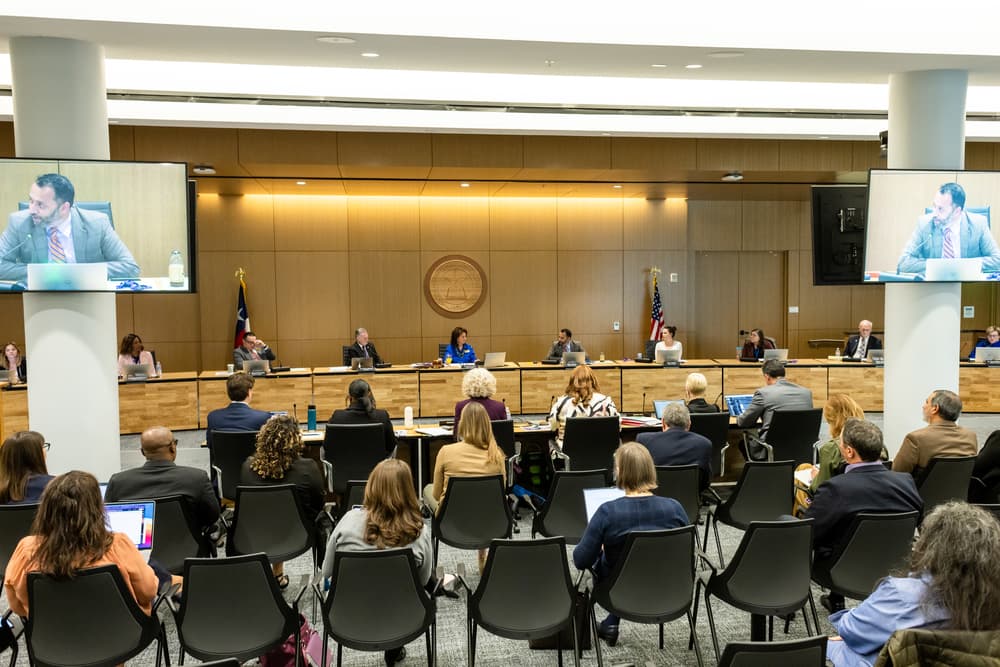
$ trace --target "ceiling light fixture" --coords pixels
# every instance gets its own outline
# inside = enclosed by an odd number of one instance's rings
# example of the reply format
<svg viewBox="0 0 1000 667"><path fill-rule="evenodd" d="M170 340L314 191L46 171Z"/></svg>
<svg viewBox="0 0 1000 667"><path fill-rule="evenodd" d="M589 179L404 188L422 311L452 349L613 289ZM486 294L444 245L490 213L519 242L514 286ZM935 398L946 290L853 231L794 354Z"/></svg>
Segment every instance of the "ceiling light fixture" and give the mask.
<svg viewBox="0 0 1000 667"><path fill-rule="evenodd" d="M316 37L316 41L327 44L351 44L356 43L356 40L348 37L331 35L322 36Z"/></svg>
<svg viewBox="0 0 1000 667"><path fill-rule="evenodd" d="M650 66L653 68L667 68L668 66L667 64L659 63L655 63Z"/></svg>
<svg viewBox="0 0 1000 667"><path fill-rule="evenodd" d="M738 171L733 171L724 175L721 179L724 182L738 182L742 181L744 177L742 173Z"/></svg>
<svg viewBox="0 0 1000 667"><path fill-rule="evenodd" d="M701 69L703 66L700 64L693 63L685 66L686 69Z"/></svg>
<svg viewBox="0 0 1000 667"><path fill-rule="evenodd" d="M622 189L623 186L620 184L614 184L612 187L615 189Z"/></svg>
<svg viewBox="0 0 1000 667"><path fill-rule="evenodd" d="M460 187L464 188L468 188L470 187L470 183L464 182L462 183L460 183Z"/></svg>
<svg viewBox="0 0 1000 667"><path fill-rule="evenodd" d="M192 167L192 172L197 175L212 175L216 174L216 170L212 165L206 164L198 164Z"/></svg>
<svg viewBox="0 0 1000 667"><path fill-rule="evenodd" d="M380 57L380 53L370 52L364 52L360 54L362 57L369 58L376 58Z"/></svg>
<svg viewBox="0 0 1000 667"><path fill-rule="evenodd" d="M306 181L296 181L296 185L301 186L302 186L306 185Z"/></svg>
<svg viewBox="0 0 1000 667"><path fill-rule="evenodd" d="M741 51L716 51L708 54L708 57L718 59L731 59L743 57L745 54Z"/></svg>

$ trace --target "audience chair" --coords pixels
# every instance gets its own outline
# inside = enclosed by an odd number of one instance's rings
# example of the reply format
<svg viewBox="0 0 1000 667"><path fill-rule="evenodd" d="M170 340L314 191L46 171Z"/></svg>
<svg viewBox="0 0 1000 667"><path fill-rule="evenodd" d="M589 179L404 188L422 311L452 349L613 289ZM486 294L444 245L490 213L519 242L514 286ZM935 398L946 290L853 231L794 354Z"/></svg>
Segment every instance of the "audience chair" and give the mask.
<svg viewBox="0 0 1000 667"><path fill-rule="evenodd" d="M228 556L264 553L272 564L288 561L312 549L315 568L321 557L315 548L317 529L313 522L305 516L294 486L289 484L262 486L237 486L235 510L226 541L226 552Z"/></svg>
<svg viewBox="0 0 1000 667"><path fill-rule="evenodd" d="M351 358L350 354L351 346L344 345L342 348L342 365L346 367L351 367Z"/></svg>
<svg viewBox="0 0 1000 667"><path fill-rule="evenodd" d="M425 589L426 582L419 581L418 568L411 549L335 552L330 590L324 600L318 585L314 586L314 594L321 600L324 638L323 655L327 655L328 638L332 637L337 643L337 666L341 666L343 647L364 651L384 651L404 646L421 635L425 636L429 667L436 663L436 610L434 600Z"/></svg>
<svg viewBox="0 0 1000 667"><path fill-rule="evenodd" d="M348 480L346 484L344 495L342 499L338 520L345 513L354 507L363 505L365 491L368 480Z"/></svg>
<svg viewBox="0 0 1000 667"><path fill-rule="evenodd" d="M819 625L810 586L812 538L812 519L776 521L754 521L750 523L730 564L720 572L706 557L701 558L710 570L700 575L697 587L703 591L716 658L720 657L718 640L710 599L713 595L728 604L751 614L769 617L769 639L773 638L773 616L786 616L804 608L809 603L815 627ZM807 633L811 633L808 616L803 613ZM694 615L697 619L698 597L696 591Z"/></svg>
<svg viewBox="0 0 1000 667"><path fill-rule="evenodd" d="M498 445L504 454L505 458L509 459L515 455L515 441L513 419L506 419L504 420L491 420L491 427L494 437Z"/></svg>
<svg viewBox="0 0 1000 667"><path fill-rule="evenodd" d="M578 544L588 524L583 491L588 488L600 488L607 487L608 469L594 470L556 471L547 501L533 520L532 537L539 533L547 537L561 536L569 544Z"/></svg>
<svg viewBox="0 0 1000 667"><path fill-rule="evenodd" d="M822 415L822 408L801 410L778 410L774 412L766 434L767 442L748 432L745 437L750 441L764 448L767 452L767 461L791 459L797 464L814 462L814 444L818 441Z"/></svg>
<svg viewBox="0 0 1000 667"><path fill-rule="evenodd" d="M8 562L21 538L30 534L32 524L37 513L39 505L35 503L8 505L0 505L0 577L4 574Z"/></svg>
<svg viewBox="0 0 1000 667"><path fill-rule="evenodd" d="M702 550L707 551L709 527L714 528L715 538L721 567L726 567L718 527L718 522L745 530L752 521L772 521L790 513L793 499L793 479L795 465L794 461L760 462L748 461L733 492L725 501L710 509L706 518Z"/></svg>
<svg viewBox="0 0 1000 667"><path fill-rule="evenodd" d="M384 429L381 423L372 424L327 424L323 442L323 458L333 466L332 489L338 496L338 500L341 504L349 480L366 480L376 465L386 458Z"/></svg>
<svg viewBox="0 0 1000 667"><path fill-rule="evenodd" d="M300 619L298 604L305 587L301 589L290 605L285 601L275 579L266 555L262 553L215 559L186 559L184 569L184 587L179 609L173 610L180 647L179 664L183 665L185 654L189 654L202 661L235 658L241 662L251 660L281 645L290 636L295 635L296 664L300 664Z"/></svg>
<svg viewBox="0 0 1000 667"><path fill-rule="evenodd" d="M154 499L156 504L154 519L154 532L155 538L150 558L155 561L172 574L181 575L184 559L190 557L207 557L216 555L215 546L205 533L204 527L200 526L189 500L186 496L175 495Z"/></svg>
<svg viewBox="0 0 1000 667"><path fill-rule="evenodd" d="M883 514L875 513L860 513L855 516L842 541L829 558L814 560L812 578L817 584L845 597L863 600L873 591L878 581L903 564L909 555L918 520L918 511L902 513Z"/></svg>
<svg viewBox="0 0 1000 667"><path fill-rule="evenodd" d="M657 486L654 492L658 496L675 499L681 504L688 518L690 524L697 524L700 510L700 470L697 464L687 464L689 465L665 466L656 466Z"/></svg>
<svg viewBox="0 0 1000 667"><path fill-rule="evenodd" d="M25 624L25 634L30 663L34 666L84 667L121 664L145 650L153 641L157 641L156 663L159 667L162 657L170 665L165 631L156 611L164 599L162 595L154 601L152 615L147 615L139 606L116 565L111 564L78 571L72 579L59 579L37 572L28 573L28 605L31 613Z"/></svg>
<svg viewBox="0 0 1000 667"><path fill-rule="evenodd" d="M718 667L773 667L777 665L793 665L797 667L826 667L826 651L828 639L825 634L802 639L774 642L731 642L726 645Z"/></svg>
<svg viewBox="0 0 1000 667"><path fill-rule="evenodd" d="M691 611L693 594L695 587L695 553L697 538L695 526L668 530L632 532L628 535L622 555L610 574L605 580L598 581L595 574L594 592L589 612L599 667L603 667L601 643L597 638L597 623L593 602L626 621L659 625L659 649L664 649L663 624L686 615L699 666L704 665Z"/></svg>
<svg viewBox="0 0 1000 667"><path fill-rule="evenodd" d="M928 514L938 505L953 500L966 501L973 468L977 457L973 456L945 458L936 457L931 459L917 486L924 503L924 517Z"/></svg>
<svg viewBox="0 0 1000 667"><path fill-rule="evenodd" d="M443 500L432 522L432 528L435 568L441 542L459 549L486 549L494 538L508 538L512 535L513 519L500 474L490 476L450 477Z"/></svg>
<svg viewBox="0 0 1000 667"><path fill-rule="evenodd" d="M566 460L566 470L589 470L602 469L611 470L614 466L613 460L614 454L620 443L620 423L618 415L608 417L572 418L566 420L562 451L553 455Z"/></svg>
<svg viewBox="0 0 1000 667"><path fill-rule="evenodd" d="M467 599L468 659L470 667L475 665L478 628L507 639L526 640L537 639L554 635L568 625L573 627L574 644L572 648L575 665L579 667L578 641L574 615L575 591L570 577L566 552L566 542L560 537L531 540L495 540L491 543L484 571L476 590L472 592L462 577L461 582L469 592ZM562 647L558 647L558 665L562 666Z"/></svg>
<svg viewBox="0 0 1000 667"><path fill-rule="evenodd" d="M722 412L718 413L696 413L690 415L691 421L690 431L704 436L712 442L712 457L711 461L714 475L721 476L724 472L724 454L729 445L727 439L729 431L730 417L730 412Z"/></svg>
<svg viewBox="0 0 1000 667"><path fill-rule="evenodd" d="M241 467L246 459L255 453L256 445L257 431L212 430L212 445L209 449L210 465L217 476L222 498L231 502L235 499L236 487L239 483Z"/></svg>
<svg viewBox="0 0 1000 667"><path fill-rule="evenodd" d="M981 508L989 512L995 516L1000 521L1000 504L976 504L976 506Z"/></svg>
<svg viewBox="0 0 1000 667"><path fill-rule="evenodd" d="M12 610L8 609L0 618L0 653L8 649L12 650L9 662L9 667L15 667L19 653L18 641L23 631L23 626L20 617L13 614Z"/></svg>

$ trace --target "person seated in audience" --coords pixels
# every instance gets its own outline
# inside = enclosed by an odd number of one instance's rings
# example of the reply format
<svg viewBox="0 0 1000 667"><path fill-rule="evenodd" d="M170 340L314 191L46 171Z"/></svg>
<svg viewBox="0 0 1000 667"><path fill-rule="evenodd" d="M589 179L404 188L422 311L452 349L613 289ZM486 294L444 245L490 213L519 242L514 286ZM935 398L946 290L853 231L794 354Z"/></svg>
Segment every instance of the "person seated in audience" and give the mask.
<svg viewBox="0 0 1000 667"><path fill-rule="evenodd" d="M430 527L423 520L409 465L397 459L387 459L377 464L368 477L362 507L348 510L338 522L327 544L322 566L323 578L332 577L336 551L350 552L387 549L408 548L412 551L418 570L419 579L432 591L434 587L433 570L434 559ZM385 661L388 666L402 660L405 655L405 647L385 651Z"/></svg>
<svg viewBox="0 0 1000 667"><path fill-rule="evenodd" d="M348 357L352 359L355 358L371 358L374 364L381 364L382 360L375 348L374 344L370 342L368 331L364 328L359 328L355 330L355 343L348 348Z"/></svg>
<svg viewBox="0 0 1000 667"><path fill-rule="evenodd" d="M719 407L713 403L708 403L704 397L707 389L707 378L701 373L694 372L688 375L685 382L685 395L686 403L689 413L720 413Z"/></svg>
<svg viewBox="0 0 1000 667"><path fill-rule="evenodd" d="M129 333L122 339L118 359L118 373L119 377L125 377L126 373L125 366L131 364L139 364L148 365L152 370L155 375L155 364L152 355L149 351L144 350L142 339L136 333Z"/></svg>
<svg viewBox="0 0 1000 667"><path fill-rule="evenodd" d="M962 402L959 396L952 391L939 389L930 394L923 405L923 419L928 423L927 427L913 431L906 435L893 460L892 470L900 472L911 472L918 480L933 458L975 456L978 451L978 440L975 432L956 425L962 409Z"/></svg>
<svg viewBox="0 0 1000 667"><path fill-rule="evenodd" d="M571 330L564 328L559 331L556 339L551 345L547 358L554 359L561 358L565 352L581 352L585 350L580 342L573 339L573 335Z"/></svg>
<svg viewBox="0 0 1000 667"><path fill-rule="evenodd" d="M1000 503L1000 430L996 430L989 435L983 447L978 454L972 473L972 479L970 483L968 499L970 503L989 504Z"/></svg>
<svg viewBox="0 0 1000 667"><path fill-rule="evenodd" d="M497 385L495 376L489 371L483 368L477 368L468 371L463 378L462 391L467 398L455 404L454 430L457 434L462 412L469 403L477 403L483 406L486 410L490 420L504 420L508 418L505 403L493 399L492 396L496 393Z"/></svg>
<svg viewBox="0 0 1000 667"><path fill-rule="evenodd" d="M456 364L465 363L473 363L477 360L476 355L471 345L467 343L468 333L466 329L462 327L455 327L451 333L450 342L446 349L446 359L450 358L452 363Z"/></svg>
<svg viewBox="0 0 1000 667"><path fill-rule="evenodd" d="M873 326L871 321L865 320L861 320L858 326L858 334L849 337L844 349L844 356L858 359L862 359L866 358L868 350L881 350L883 347L880 339L871 335Z"/></svg>
<svg viewBox="0 0 1000 667"><path fill-rule="evenodd" d="M811 483L807 485L795 479L796 494L794 515L800 516L810 504L812 497L821 484L834 476L843 472L844 462L840 452L839 440L844 424L849 417L864 419L864 412L853 398L845 394L834 394L829 397L823 409L823 415L829 427L830 439L818 448L817 458L818 463L814 465L805 463L798 466L797 471L809 470L812 477Z"/></svg>
<svg viewBox="0 0 1000 667"><path fill-rule="evenodd" d="M711 463L712 449L712 442L703 435L690 432L691 418L687 407L681 403L670 403L664 408L662 416L662 431L658 433L641 433L636 437L637 441L648 449L656 466L670 466L696 464L699 466L699 489L704 490L708 488L712 475Z"/></svg>
<svg viewBox="0 0 1000 667"><path fill-rule="evenodd" d="M599 581L609 576L622 553L629 532L678 528L688 525L688 517L679 502L673 499L653 495L652 490L657 487L655 466L649 451L639 443L623 443L615 452L615 477L617 486L625 491L625 496L600 505L590 520L582 537L573 552L573 562L577 569L593 568L596 577ZM617 616L610 614L598 625L597 635L612 646L617 643L620 622Z"/></svg>
<svg viewBox="0 0 1000 667"><path fill-rule="evenodd" d="M821 570L828 571L831 565L828 561L845 537L854 517L860 512L899 513L923 510L923 501L911 475L887 470L880 459L884 447L882 432L876 425L863 419L851 417L846 420L839 438L839 446L843 460L847 464L844 473L828 480L819 487L803 518L813 519L814 572ZM831 612L844 608L844 597L832 592L821 597L821 604Z"/></svg>
<svg viewBox="0 0 1000 667"><path fill-rule="evenodd" d="M562 449L566 420L570 418L585 417L614 416L619 414L612 398L601 393L598 381L588 365L579 365L571 372L564 395L556 399L551 408L548 417L551 427L557 431L554 444L558 449Z"/></svg>
<svg viewBox="0 0 1000 667"><path fill-rule="evenodd" d="M398 443L395 434L392 423L386 410L377 409L374 397L369 384L364 379L356 379L348 386L348 399L349 403L347 408L335 410L328 420L327 424L366 424L377 423L383 426L385 452L387 456L392 455Z"/></svg>
<svg viewBox="0 0 1000 667"><path fill-rule="evenodd" d="M827 658L837 667L873 664L880 650L894 631L911 628L935 628L960 631L996 631L1000 626L1000 570L996 567L1000 559L1000 523L988 512L963 502L951 501L935 508L925 519L913 547L905 573L883 578L873 593L857 607L830 615L830 621L838 635L828 639Z"/></svg>
<svg viewBox="0 0 1000 667"><path fill-rule="evenodd" d="M268 485L293 484L305 517L311 523L323 509L325 488L323 477L315 461L301 456L303 445L298 423L292 416L278 414L266 422L258 433L255 453L246 459L241 468L239 481L240 485ZM283 571L283 563L275 563L272 567L280 588L287 588L289 580Z"/></svg>
<svg viewBox="0 0 1000 667"><path fill-rule="evenodd" d="M47 446L42 435L34 431L18 431L5 440L0 448L0 504L22 504L38 502L44 490L53 478L47 471L45 450Z"/></svg>
<svg viewBox="0 0 1000 667"><path fill-rule="evenodd" d="M778 360L772 359L765 362L762 367L764 386L755 391L750 404L744 412L736 418L739 428L750 428L760 419L759 439L766 441L766 435L775 412L781 410L800 410L813 408L813 399L811 390L788 381L785 377L786 371L784 363ZM762 460L766 458L766 453L762 451L750 451L751 459Z"/></svg>
<svg viewBox="0 0 1000 667"><path fill-rule="evenodd" d="M276 356L272 349L263 341L258 338L252 331L246 331L240 346L236 347L233 351L234 366L238 370L242 370L244 361L255 360L261 360L274 361Z"/></svg>
<svg viewBox="0 0 1000 667"><path fill-rule="evenodd" d="M151 606L158 589L158 577L139 552L130 537L122 533L112 533L107 529L105 512L97 479L87 472L71 471L53 479L44 492L32 528L32 534L21 539L13 553L5 571L5 587L10 608L21 617L30 615L28 592L28 573L37 571L62 579L70 578L77 570L111 564L117 566L129 591L146 614L151 614Z"/></svg>
<svg viewBox="0 0 1000 667"><path fill-rule="evenodd" d="M5 372L1 378L0 376L0 381L7 381L10 376L10 371L14 370L14 380L17 382L27 382L26 360L15 342L11 341L4 344L4 352L2 357L0 357L0 364Z"/></svg>
<svg viewBox="0 0 1000 667"><path fill-rule="evenodd" d="M201 529L209 529L215 525L220 515L220 504L207 474L199 468L180 466L175 463L177 455L177 441L169 429L162 426L155 426L144 430L140 437L141 452L147 460L143 466L119 472L111 476L105 494L105 502L134 500L155 499L178 495L187 499Z"/></svg>
<svg viewBox="0 0 1000 667"><path fill-rule="evenodd" d="M212 435L214 430L256 431L273 416L268 412L254 409L249 406L253 396L253 389L255 381L252 375L242 372L237 372L228 377L226 383L226 390L230 403L227 407L213 410L207 415L206 432L206 440L208 447L212 446Z"/></svg>
<svg viewBox="0 0 1000 667"><path fill-rule="evenodd" d="M990 326L985 329L985 338L979 338L975 344L969 355L970 359L975 359L976 348L987 347L1000 347L1000 330L995 326Z"/></svg>
<svg viewBox="0 0 1000 667"><path fill-rule="evenodd" d="M775 349L775 345L766 337L762 329L758 328L751 330L739 356L744 359L762 359L764 350L769 349Z"/></svg>
<svg viewBox="0 0 1000 667"><path fill-rule="evenodd" d="M678 327L672 325L668 325L663 327L661 334L661 339L655 346L654 352L662 350L678 350L683 356L682 348L682 344L674 338Z"/></svg>

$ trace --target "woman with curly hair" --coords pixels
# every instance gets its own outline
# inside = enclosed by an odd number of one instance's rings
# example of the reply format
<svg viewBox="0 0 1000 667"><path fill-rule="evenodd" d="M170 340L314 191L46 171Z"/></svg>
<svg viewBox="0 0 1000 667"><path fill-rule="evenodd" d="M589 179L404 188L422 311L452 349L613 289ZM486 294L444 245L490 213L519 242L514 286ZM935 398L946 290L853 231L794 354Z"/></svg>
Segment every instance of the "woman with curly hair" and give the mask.
<svg viewBox="0 0 1000 667"><path fill-rule="evenodd" d="M857 607L832 614L829 619L839 634L828 642L827 657L837 667L873 664L882 647L896 630L912 628L936 628L965 631L994 631L1000 627L1000 571L996 568L1000 559L1000 522L983 509L961 502L954 501L937 506L925 519L910 556L908 571L904 576L891 576L882 580L874 592Z"/></svg>
<svg viewBox="0 0 1000 667"><path fill-rule="evenodd" d="M491 420L502 420L507 419L506 406L502 401L493 400L492 396L497 392L497 384L495 376L484 368L475 368L465 373L462 383L462 392L467 398L455 404L454 433L458 433L462 411L468 404L473 402L478 403L486 409L488 415Z"/></svg>
<svg viewBox="0 0 1000 667"><path fill-rule="evenodd" d="M38 502L43 491L53 478L47 471L44 436L34 431L18 431L5 440L0 448L0 504L18 504Z"/></svg>
<svg viewBox="0 0 1000 667"><path fill-rule="evenodd" d="M554 444L558 449L562 449L566 420L570 418L585 417L612 416L619 414L612 398L601 393L598 381L588 365L579 365L572 372L564 395L556 399L552 406L548 417L553 429L558 429Z"/></svg>
<svg viewBox="0 0 1000 667"><path fill-rule="evenodd" d="M268 485L293 484L306 517L311 521L322 511L324 498L324 481L315 461L301 457L303 445L298 423L292 416L278 415L268 420L258 432L255 453L246 459L241 468L239 484L244 485ZM283 563L274 563L273 570L281 588L288 587L288 578L283 572Z"/></svg>
<svg viewBox="0 0 1000 667"><path fill-rule="evenodd" d="M97 479L87 472L72 471L54 478L45 489L30 535L20 540L5 570L5 586L10 608L21 617L29 616L27 576L29 572L40 571L58 578L70 578L80 569L112 564L118 567L126 585L140 607L149 615L158 586L157 576L136 548L131 538L122 533L112 533L107 528L104 508Z"/></svg>

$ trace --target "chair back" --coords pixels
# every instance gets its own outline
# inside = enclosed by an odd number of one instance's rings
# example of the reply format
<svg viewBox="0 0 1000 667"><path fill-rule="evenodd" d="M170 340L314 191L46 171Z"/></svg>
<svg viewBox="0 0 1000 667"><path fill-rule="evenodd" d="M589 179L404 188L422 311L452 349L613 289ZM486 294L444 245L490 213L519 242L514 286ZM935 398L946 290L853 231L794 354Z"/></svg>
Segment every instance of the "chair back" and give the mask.
<svg viewBox="0 0 1000 667"><path fill-rule="evenodd" d="M667 530L633 532L628 535L623 552L607 580L596 583L594 593L595 599L602 607L626 620L642 623L664 623L684 615L692 604L695 580L695 563L696 527L690 526Z"/></svg>
<svg viewBox="0 0 1000 667"><path fill-rule="evenodd" d="M342 348L342 365L347 367L351 367L351 361L350 350L352 346L344 345Z"/></svg>
<svg viewBox="0 0 1000 667"><path fill-rule="evenodd" d="M178 495L155 498L156 508L154 519L154 542L150 557L172 574L181 575L184 559L191 557L206 557L212 553L213 548L198 522L187 497Z"/></svg>
<svg viewBox="0 0 1000 667"><path fill-rule="evenodd" d="M832 555L833 563L829 569L832 590L845 596L856 599L864 599L873 591L878 581L903 564L911 551L911 545L918 521L918 511L902 513L883 514L873 513L861 513L856 515L841 546Z"/></svg>
<svg viewBox="0 0 1000 667"><path fill-rule="evenodd" d="M717 510L718 517L725 523L744 529L753 521L771 521L789 513L793 496L794 461L783 461L765 462L747 461L733 494Z"/></svg>
<svg viewBox="0 0 1000 667"><path fill-rule="evenodd" d="M315 531L312 524L305 516L293 483L262 486L237 486L235 512L227 535L226 554L232 556L264 552L272 563L290 560L313 548Z"/></svg>
<svg viewBox="0 0 1000 667"><path fill-rule="evenodd" d="M31 527L39 507L38 503L27 503L29 504L5 505L0 505L0 577L4 574L8 562L21 538L30 534Z"/></svg>
<svg viewBox="0 0 1000 667"><path fill-rule="evenodd" d="M257 657L281 644L299 629L298 612L284 601L265 553L214 559L186 559L184 569L184 592L176 618L177 633L182 650L203 661L234 657L243 662Z"/></svg>
<svg viewBox="0 0 1000 667"><path fill-rule="evenodd" d="M549 636L568 625L573 617L575 595L569 573L565 541L560 537L532 540L496 540L491 544L482 578L469 600L469 612L476 623L494 634L511 639L531 639Z"/></svg>
<svg viewBox="0 0 1000 667"><path fill-rule="evenodd" d="M976 506L981 508L992 514L996 518L1000 521L1000 504L976 504Z"/></svg>
<svg viewBox="0 0 1000 667"><path fill-rule="evenodd" d="M160 622L156 615L149 616L140 608L131 592L126 586L118 566L111 564L79 571L72 579L59 579L37 572L28 573L28 605L31 613L25 625L28 651L33 665L45 666L50 665L71 666L112 665L122 663L139 654L160 634Z"/></svg>
<svg viewBox="0 0 1000 667"><path fill-rule="evenodd" d="M366 490L367 480L349 480L346 484L346 488L344 496L341 500L340 510L339 514L341 515L355 506L359 506L363 504L365 491Z"/></svg>
<svg viewBox="0 0 1000 667"><path fill-rule="evenodd" d="M384 427L380 422L369 424L327 424L323 442L324 459L333 465L333 477L332 486L335 493L341 495L345 493L348 480L367 479L371 472L378 463L386 458Z"/></svg>
<svg viewBox="0 0 1000 667"><path fill-rule="evenodd" d="M556 471L549 496L535 520L532 531L548 537L560 536L569 544L577 544L582 537L588 522L583 490L589 488L600 488L608 485L608 469L590 470Z"/></svg>
<svg viewBox="0 0 1000 667"><path fill-rule="evenodd" d="M918 490L924 502L924 515L929 514L936 506L952 500L966 501L973 468L977 457L973 456L945 458L937 457L931 459L918 484Z"/></svg>
<svg viewBox="0 0 1000 667"><path fill-rule="evenodd" d="M247 458L255 453L256 445L257 431L212 430L212 444L209 449L210 465L217 469L220 477L220 486L223 498L230 500L235 499L236 487L239 482L241 466Z"/></svg>
<svg viewBox="0 0 1000 667"><path fill-rule="evenodd" d="M435 541L440 541L458 549L479 549L488 547L494 538L510 537L513 526L513 518L505 494L502 477L498 475L491 476L453 477L449 479L445 495L432 524Z"/></svg>
<svg viewBox="0 0 1000 667"><path fill-rule="evenodd" d="M723 452L728 446L727 439L729 431L730 417L730 412L722 412L718 413L695 413L690 415L691 420L690 431L704 436L712 442L712 465L714 474L718 476L722 474L724 470Z"/></svg>
<svg viewBox="0 0 1000 667"><path fill-rule="evenodd" d="M700 468L696 463L687 465L667 466L656 466L657 488L653 490L656 495L677 500L682 506L688 518L689 523L693 524L697 522L700 506L700 489L699 482Z"/></svg>
<svg viewBox="0 0 1000 667"><path fill-rule="evenodd" d="M719 667L772 667L776 665L794 665L798 667L825 667L828 637L824 634L797 640L762 642L731 642L727 644L718 663Z"/></svg>
<svg viewBox="0 0 1000 667"><path fill-rule="evenodd" d="M797 464L813 462L813 445L818 440L822 416L822 407L802 410L778 410L774 412L766 434L766 442L773 449L773 460L792 460Z"/></svg>
<svg viewBox="0 0 1000 667"><path fill-rule="evenodd" d="M442 360L446 359L447 353L447 349L450 343L438 343L438 358Z"/></svg>
<svg viewBox="0 0 1000 667"><path fill-rule="evenodd" d="M515 455L515 441L513 419L505 419L503 420L491 420L491 427L494 438L504 454L505 458L509 458Z"/></svg>
<svg viewBox="0 0 1000 667"><path fill-rule="evenodd" d="M608 417L584 417L567 419L564 432L562 452L568 459L567 470L578 470L613 469L614 465L613 459L615 451L620 443L620 422L617 416Z"/></svg>
<svg viewBox="0 0 1000 667"><path fill-rule="evenodd" d="M435 605L419 578L417 566L412 551L407 549L398 549L335 553L330 591L322 605L324 630L340 644L359 650L371 651L386 650L404 645L426 631L435 620Z"/></svg>

